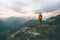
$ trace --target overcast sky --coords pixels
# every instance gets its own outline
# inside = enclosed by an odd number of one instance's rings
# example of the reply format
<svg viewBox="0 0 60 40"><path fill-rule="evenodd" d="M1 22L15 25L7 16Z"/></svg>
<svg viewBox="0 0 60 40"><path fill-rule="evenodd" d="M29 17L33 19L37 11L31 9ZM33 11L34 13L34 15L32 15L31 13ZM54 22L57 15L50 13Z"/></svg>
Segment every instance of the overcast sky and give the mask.
<svg viewBox="0 0 60 40"><path fill-rule="evenodd" d="M20 13L23 12L23 13L26 12L34 11L35 12L39 11L40 12L50 12L56 10L60 8L60 0L0 0L0 11L7 9L11 9L12 10Z"/></svg>
<svg viewBox="0 0 60 40"><path fill-rule="evenodd" d="M33 13L31 14L41 12L46 12L47 13L52 12L56 10L60 9L60 0L0 0L0 15L4 17L5 15L6 17L16 15L14 16L19 15L28 14L29 17L30 13Z"/></svg>

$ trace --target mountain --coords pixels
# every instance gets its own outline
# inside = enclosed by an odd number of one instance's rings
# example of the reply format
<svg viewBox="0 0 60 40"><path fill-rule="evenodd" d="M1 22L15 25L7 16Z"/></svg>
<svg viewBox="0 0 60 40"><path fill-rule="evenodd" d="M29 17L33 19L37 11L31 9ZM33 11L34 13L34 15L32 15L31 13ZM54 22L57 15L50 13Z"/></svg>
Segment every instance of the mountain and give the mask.
<svg viewBox="0 0 60 40"><path fill-rule="evenodd" d="M21 24L27 21L27 19L18 17L9 17L11 18L7 18L5 21L8 23L14 22L15 21L19 21Z"/></svg>
<svg viewBox="0 0 60 40"><path fill-rule="evenodd" d="M11 17L9 18L4 19L6 20L2 19L1 20L8 26L6 27L10 27L8 28L13 31L14 30L15 30L19 29L22 25L24 23L29 20L26 20L28 19L17 17Z"/></svg>
<svg viewBox="0 0 60 40"><path fill-rule="evenodd" d="M26 27L30 26L28 27L39 25L37 24L46 23L45 19L43 22L43 19L41 23L40 23L39 19L34 19L36 20L33 19L31 20L30 20L26 22L23 24L22 23L22 27L28 26Z"/></svg>
<svg viewBox="0 0 60 40"><path fill-rule="evenodd" d="M0 31L6 30L7 28L6 29L6 24L2 21L0 19Z"/></svg>
<svg viewBox="0 0 60 40"><path fill-rule="evenodd" d="M28 19L17 17L11 17L7 18L0 18L0 20L4 22L7 26L11 26L10 25L15 27L16 26L17 28L18 25L21 26L21 24L26 23L24 22L28 21Z"/></svg>
<svg viewBox="0 0 60 40"><path fill-rule="evenodd" d="M21 25L27 21L27 19L16 17L11 17L7 19L5 20L7 21L5 21L7 25L11 27L12 29L16 28L16 29L21 27Z"/></svg>
<svg viewBox="0 0 60 40"><path fill-rule="evenodd" d="M21 25L22 24L26 22L27 20L27 19L16 17L11 17L6 19L2 18L0 20L0 40L5 40L6 35L10 34L10 33L14 32L19 29L20 29Z"/></svg>
<svg viewBox="0 0 60 40"><path fill-rule="evenodd" d="M20 28L20 30L18 30L16 32L14 32L11 34L10 35L7 35L7 38L6 38L7 40L57 40L57 39L60 40L59 36L60 37L60 22L59 21L60 21L60 15L57 16L56 17L49 18L48 20L44 22L43 20L43 23L37 24L38 22L35 20L35 21L31 21L31 20L25 23L27 23L27 25L25 25L25 27ZM36 24L31 26L31 28L29 24L35 22ZM27 25L29 26L27 27ZM37 22L37 23L36 22ZM24 24L23 24L24 25Z"/></svg>
<svg viewBox="0 0 60 40"><path fill-rule="evenodd" d="M0 40L4 40L4 39L9 31L10 28L6 26L6 22L5 24L1 19L0 21Z"/></svg>
<svg viewBox="0 0 60 40"><path fill-rule="evenodd" d="M48 21L49 24L59 25L60 24L59 20L60 22L60 15L57 15L59 16L49 18Z"/></svg>
<svg viewBox="0 0 60 40"><path fill-rule="evenodd" d="M28 21L21 25L24 25L22 27L28 26L26 27L31 26L38 24L39 24L39 20L30 20Z"/></svg>

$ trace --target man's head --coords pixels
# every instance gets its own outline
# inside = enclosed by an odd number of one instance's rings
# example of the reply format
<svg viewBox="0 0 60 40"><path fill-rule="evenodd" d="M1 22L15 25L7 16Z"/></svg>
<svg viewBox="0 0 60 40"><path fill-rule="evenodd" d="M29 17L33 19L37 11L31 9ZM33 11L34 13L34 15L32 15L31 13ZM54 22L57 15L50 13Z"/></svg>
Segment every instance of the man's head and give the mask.
<svg viewBox="0 0 60 40"><path fill-rule="evenodd" d="M41 13L42 12L38 13L41 14Z"/></svg>

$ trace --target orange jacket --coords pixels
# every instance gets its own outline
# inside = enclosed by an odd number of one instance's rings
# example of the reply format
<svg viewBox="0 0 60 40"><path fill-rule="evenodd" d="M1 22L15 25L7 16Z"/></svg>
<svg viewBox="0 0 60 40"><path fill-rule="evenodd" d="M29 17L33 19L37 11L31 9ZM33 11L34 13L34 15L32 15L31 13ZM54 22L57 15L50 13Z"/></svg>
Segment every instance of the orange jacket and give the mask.
<svg viewBox="0 0 60 40"><path fill-rule="evenodd" d="M39 19L42 19L43 15L42 17L42 14L39 14Z"/></svg>

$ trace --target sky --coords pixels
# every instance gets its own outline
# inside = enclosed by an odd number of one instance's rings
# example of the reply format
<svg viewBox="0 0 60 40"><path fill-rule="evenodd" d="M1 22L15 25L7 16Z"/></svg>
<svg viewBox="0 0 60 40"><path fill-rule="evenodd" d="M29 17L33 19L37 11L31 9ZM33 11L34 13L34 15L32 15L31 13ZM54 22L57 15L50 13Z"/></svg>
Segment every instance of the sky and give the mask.
<svg viewBox="0 0 60 40"><path fill-rule="evenodd" d="M52 16L52 15L55 16L52 14L52 12L55 12L55 11L60 9L60 0L0 0L0 18L8 18L8 17L22 17L22 18L30 18L30 19L36 18L37 17L37 15L39 12L42 12L43 15L46 15L46 17L49 17ZM57 13L59 16L60 12L59 13ZM51 15L49 15L50 13ZM46 14L47 14L47 15ZM45 17L45 16L44 17Z"/></svg>

